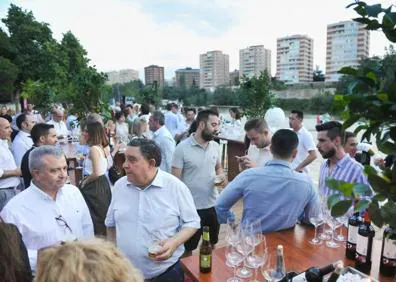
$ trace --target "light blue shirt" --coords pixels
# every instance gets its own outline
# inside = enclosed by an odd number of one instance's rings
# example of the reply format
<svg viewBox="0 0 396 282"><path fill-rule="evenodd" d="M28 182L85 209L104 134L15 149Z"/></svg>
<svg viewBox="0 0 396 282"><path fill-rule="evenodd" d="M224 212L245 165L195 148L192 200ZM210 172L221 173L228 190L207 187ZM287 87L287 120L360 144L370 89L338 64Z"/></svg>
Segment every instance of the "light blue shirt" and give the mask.
<svg viewBox="0 0 396 282"><path fill-rule="evenodd" d="M294 226L299 219L305 219L308 221L310 216L314 216L318 213L320 208L318 195L314 189L311 181L305 173L299 173L291 169L290 163L280 160L271 160L263 167L249 169L239 174L221 193L216 202L216 209L219 223L226 223L227 217L231 215L230 209L239 199L243 198L243 207L242 224L256 220L262 220L262 232L268 232L290 228Z"/></svg>
<svg viewBox="0 0 396 282"><path fill-rule="evenodd" d="M161 153L161 160L160 169L169 173L171 173L172 161L172 160L176 145L175 141L171 134L167 129L165 126L163 126L153 133L153 138L152 140L160 147Z"/></svg>
<svg viewBox="0 0 396 282"><path fill-rule="evenodd" d="M184 251L184 244L180 245L169 259L160 262L152 260L148 256L148 248L151 243L151 235L155 233L160 234L161 239L171 238L183 228L200 228L200 219L197 213L190 191L179 179L172 175L158 169L158 172L152 183L143 190L128 181L126 176L116 182L113 192L112 199L105 222L107 227L115 227L116 231L116 244L132 263L136 267L143 272L145 279L150 279L163 273L171 266L177 262Z"/></svg>
<svg viewBox="0 0 396 282"><path fill-rule="evenodd" d="M169 131L171 133L172 137L174 137L178 131L178 119L177 115L170 111L168 111L164 114L165 120L165 126Z"/></svg>

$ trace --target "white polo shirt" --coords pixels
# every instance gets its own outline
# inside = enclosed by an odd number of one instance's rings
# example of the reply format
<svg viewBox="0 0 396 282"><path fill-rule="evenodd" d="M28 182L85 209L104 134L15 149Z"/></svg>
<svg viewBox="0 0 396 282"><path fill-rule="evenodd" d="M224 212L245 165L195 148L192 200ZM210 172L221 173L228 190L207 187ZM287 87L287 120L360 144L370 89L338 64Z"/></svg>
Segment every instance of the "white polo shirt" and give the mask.
<svg viewBox="0 0 396 282"><path fill-rule="evenodd" d="M169 259L160 262L152 260L148 256L148 248L152 242L151 235L155 233L163 240L172 237L183 228L189 227L199 229L200 227L200 219L196 211L191 194L187 187L176 177L159 169L152 183L143 190L128 181L126 176L116 182L113 191L111 204L110 204L105 222L106 227L115 227L116 231L116 243L118 248L126 255L133 265L143 272L145 279L150 279L159 275L166 271L169 267L176 263L184 252L184 244L180 245Z"/></svg>
<svg viewBox="0 0 396 282"><path fill-rule="evenodd" d="M309 154L309 151L316 150L316 146L312 135L305 127L301 127L299 131L297 132L296 133L298 137L299 143L297 149L297 154L295 158L292 163L292 168L295 169L300 163L306 159ZM308 165L304 168L304 172L309 173Z"/></svg>
<svg viewBox="0 0 396 282"><path fill-rule="evenodd" d="M247 155L251 157L257 164L257 165L261 167L265 165L268 161L272 160L273 157L271 152L269 146L262 148L256 148L258 147L254 145L250 145L248 149L248 151Z"/></svg>
<svg viewBox="0 0 396 282"><path fill-rule="evenodd" d="M19 131L14 140L12 143L12 151L14 156L15 162L18 167L20 167L22 159L24 155L33 145L33 141L30 136L30 133L22 132L24 131Z"/></svg>
<svg viewBox="0 0 396 282"><path fill-rule="evenodd" d="M5 170L15 170L17 167L13 156L8 146L8 141L3 139L0 139L0 177L3 176ZM17 187L20 183L20 177L12 176L14 177L11 177L0 179L0 189L4 188Z"/></svg>

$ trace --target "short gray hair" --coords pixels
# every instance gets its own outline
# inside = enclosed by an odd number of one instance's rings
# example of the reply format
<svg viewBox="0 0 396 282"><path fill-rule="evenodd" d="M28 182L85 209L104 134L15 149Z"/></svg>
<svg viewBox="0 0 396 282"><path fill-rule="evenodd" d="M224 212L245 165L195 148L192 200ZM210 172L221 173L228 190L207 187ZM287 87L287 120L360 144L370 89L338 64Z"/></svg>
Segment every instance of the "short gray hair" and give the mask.
<svg viewBox="0 0 396 282"><path fill-rule="evenodd" d="M160 111L156 111L152 113L152 114L154 121L157 121L161 126L165 124L165 118L164 114Z"/></svg>
<svg viewBox="0 0 396 282"><path fill-rule="evenodd" d="M47 155L51 155L60 158L65 156L63 150L60 148L55 146L49 145L43 145L41 146L36 148L31 151L29 155L29 169L31 173L34 170L38 170L42 169L44 165L42 161L42 158Z"/></svg>

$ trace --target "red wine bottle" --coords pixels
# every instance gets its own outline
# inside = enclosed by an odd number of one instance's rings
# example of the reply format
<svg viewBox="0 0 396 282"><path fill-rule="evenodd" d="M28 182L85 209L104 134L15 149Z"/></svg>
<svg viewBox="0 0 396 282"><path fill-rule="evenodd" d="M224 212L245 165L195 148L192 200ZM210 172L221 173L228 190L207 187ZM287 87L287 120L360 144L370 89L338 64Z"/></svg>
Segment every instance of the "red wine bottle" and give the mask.
<svg viewBox="0 0 396 282"><path fill-rule="evenodd" d="M322 268L316 267L312 267L306 270L298 275L294 277L293 277L291 281L296 282L300 282L304 281L309 282L322 282L324 276L334 271L336 265L337 265L341 262L339 261L335 262L337 263L330 264Z"/></svg>
<svg viewBox="0 0 396 282"><path fill-rule="evenodd" d="M385 276L394 277L396 274L396 232L391 227L387 227L384 232L383 239L381 255L380 268L380 273Z"/></svg>
<svg viewBox="0 0 396 282"><path fill-rule="evenodd" d="M355 263L356 270L357 269L365 274L369 274L371 269L371 256L373 239L375 235L374 229L371 225L370 217L367 210L364 215L364 222L359 225L356 248Z"/></svg>
<svg viewBox="0 0 396 282"><path fill-rule="evenodd" d="M346 245L346 257L350 259L355 259L356 249L357 238L358 228L361 223L362 223L362 219L359 214L359 212L355 213L349 218L348 223L348 233Z"/></svg>

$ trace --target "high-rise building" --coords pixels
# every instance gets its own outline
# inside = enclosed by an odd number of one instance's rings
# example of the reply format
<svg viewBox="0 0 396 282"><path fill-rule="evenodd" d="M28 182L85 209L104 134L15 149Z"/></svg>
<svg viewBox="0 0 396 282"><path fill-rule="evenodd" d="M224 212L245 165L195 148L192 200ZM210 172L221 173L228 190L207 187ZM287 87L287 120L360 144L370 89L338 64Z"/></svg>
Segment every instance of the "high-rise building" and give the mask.
<svg viewBox="0 0 396 282"><path fill-rule="evenodd" d="M232 86L239 86L239 82L240 74L239 70L235 70L231 72L230 71L229 77L230 75L230 81L229 85Z"/></svg>
<svg viewBox="0 0 396 282"><path fill-rule="evenodd" d="M144 68L145 74L145 84L147 85L151 85L157 83L159 87L160 86L164 86L164 67L162 67L155 65L151 65Z"/></svg>
<svg viewBox="0 0 396 282"><path fill-rule="evenodd" d="M211 51L200 55L200 87L212 91L214 91L216 87L220 86L229 85L229 55L221 53L223 51Z"/></svg>
<svg viewBox="0 0 396 282"><path fill-rule="evenodd" d="M269 49L265 49L263 45L257 45L255 46L251 46L244 49L239 50L239 69L240 67L239 73L241 77L245 75L250 78L254 76L259 77L261 72L266 69L270 75L271 73L271 52Z"/></svg>
<svg viewBox="0 0 396 282"><path fill-rule="evenodd" d="M189 68L188 67L184 69L179 69L175 71L176 83L176 87L184 87L189 88L193 86L195 86L199 87L200 85L200 71L199 69L195 69Z"/></svg>
<svg viewBox="0 0 396 282"><path fill-rule="evenodd" d="M139 78L139 73L137 70L129 69L125 69L118 71L114 71L108 72L106 73L108 78L106 83L109 84L113 84L120 83L120 84L129 82L134 80L138 80Z"/></svg>
<svg viewBox="0 0 396 282"><path fill-rule="evenodd" d="M358 66L361 60L369 57L369 51L370 35L369 31L364 28L364 25L353 21L343 21L327 25L326 66L326 81L338 81L341 76L342 75L337 73L342 67L351 66Z"/></svg>
<svg viewBox="0 0 396 282"><path fill-rule="evenodd" d="M310 82L313 80L313 39L312 39L305 35L293 35L277 39L277 69L276 76L278 80L283 81L288 84Z"/></svg>

